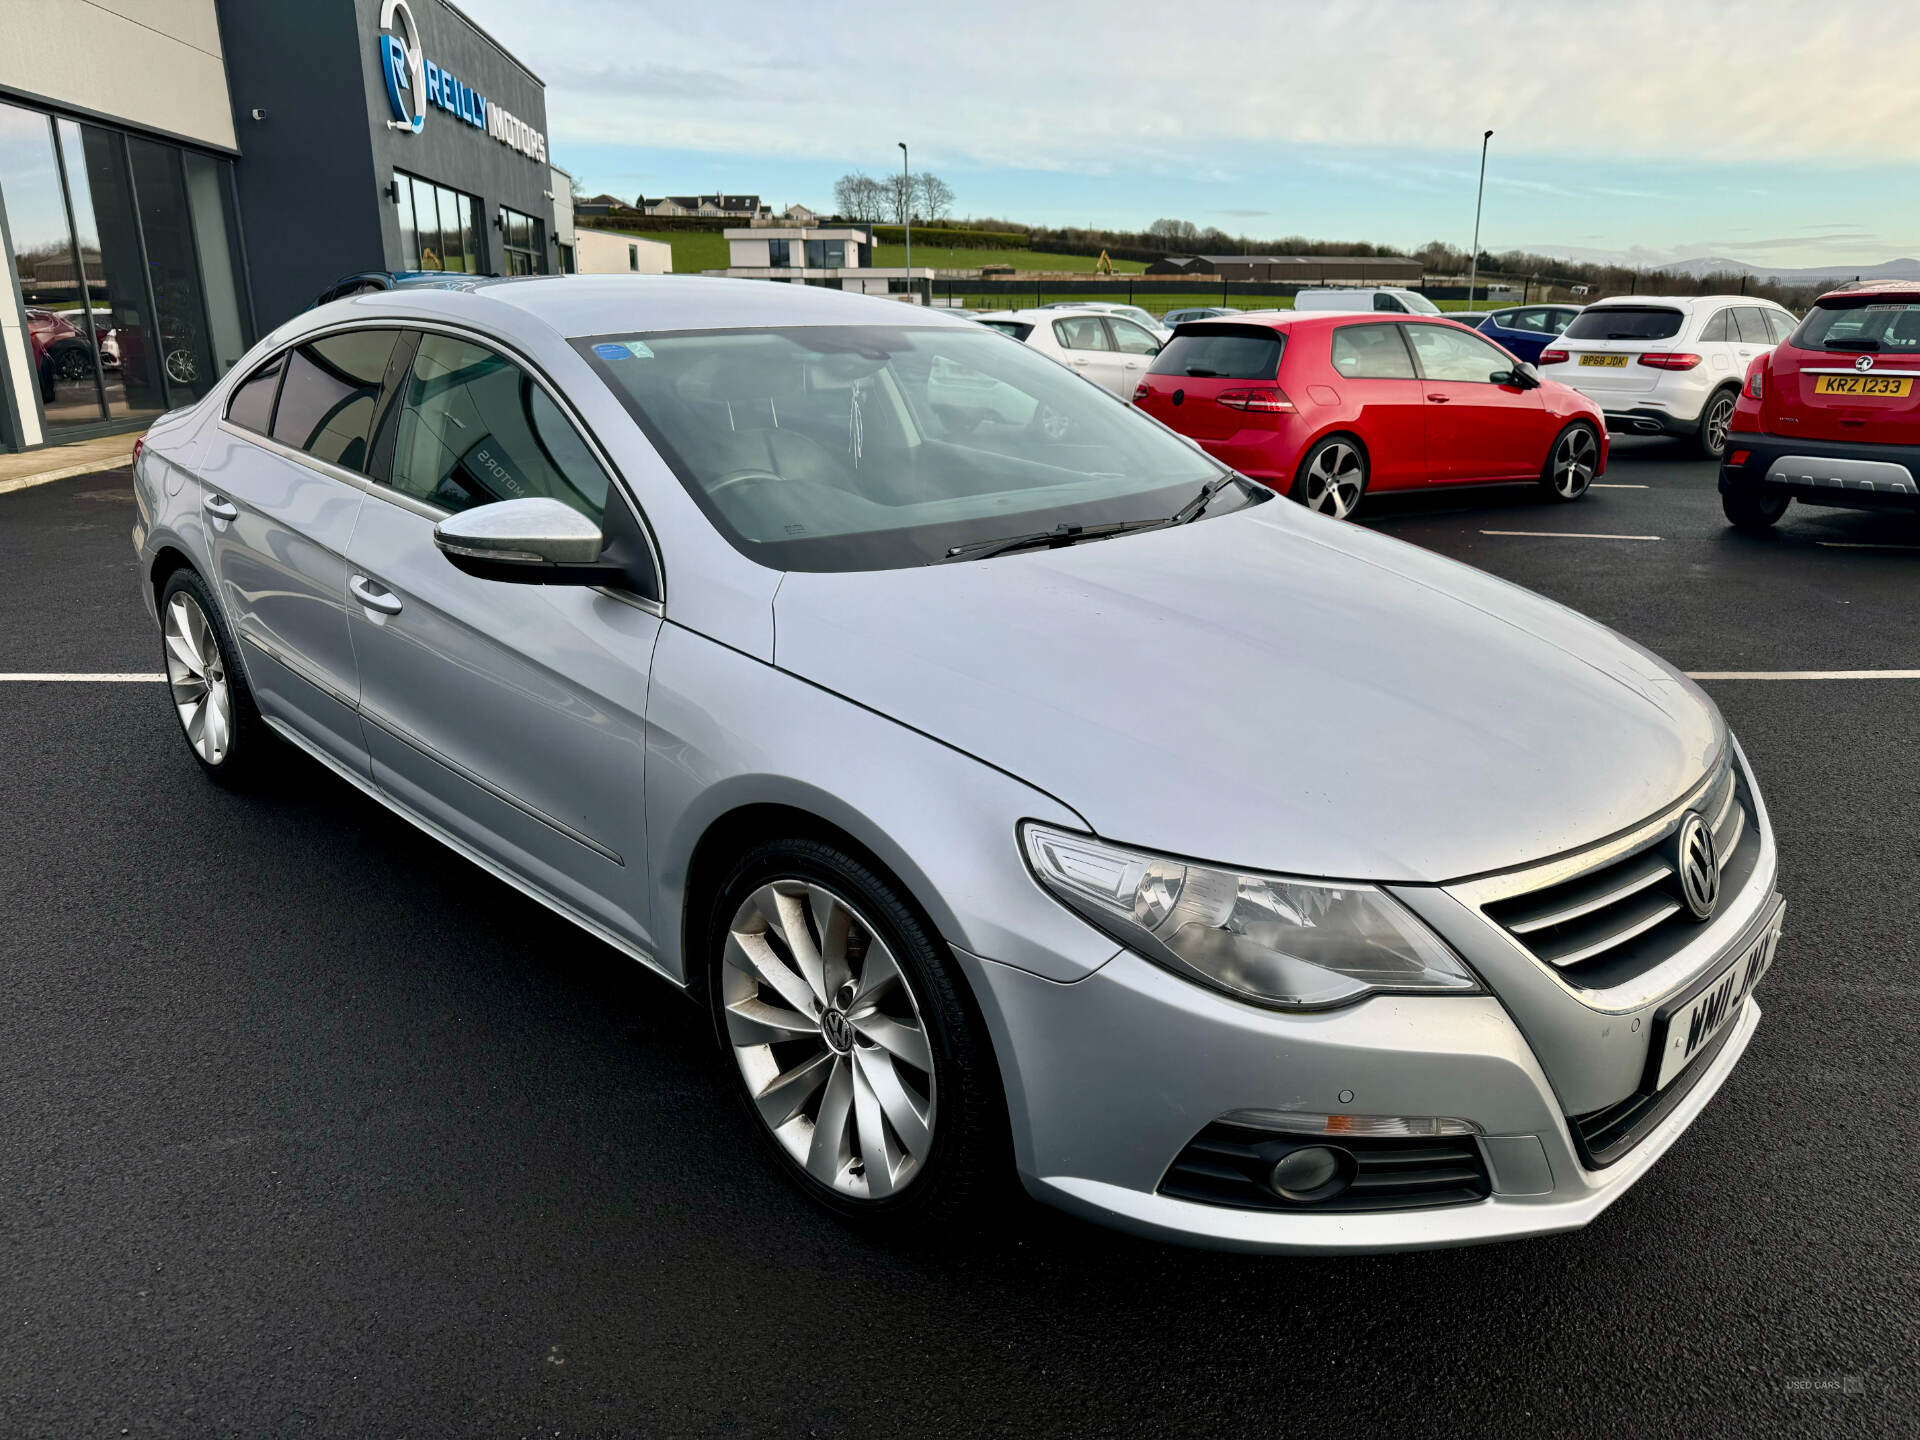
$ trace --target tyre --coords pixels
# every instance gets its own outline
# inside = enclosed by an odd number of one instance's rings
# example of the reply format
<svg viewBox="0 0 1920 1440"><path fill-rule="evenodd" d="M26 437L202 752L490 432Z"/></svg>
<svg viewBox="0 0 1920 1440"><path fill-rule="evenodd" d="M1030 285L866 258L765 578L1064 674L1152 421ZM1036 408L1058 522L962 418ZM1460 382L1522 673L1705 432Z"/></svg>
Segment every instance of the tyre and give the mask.
<svg viewBox="0 0 1920 1440"><path fill-rule="evenodd" d="M1308 508L1341 520L1350 516L1357 508L1365 492L1368 476L1367 457L1356 440L1345 436L1332 436L1318 442L1302 458L1288 497Z"/></svg>
<svg viewBox="0 0 1920 1440"><path fill-rule="evenodd" d="M224 621L199 575L183 568L168 578L160 600L162 642L170 698L189 749L207 777L224 785L241 785L254 779L271 735L258 713Z"/></svg>
<svg viewBox="0 0 1920 1440"><path fill-rule="evenodd" d="M1725 453L1733 414L1737 401L1737 392L1731 388L1714 391L1703 409L1694 441L1695 448L1702 458L1719 461Z"/></svg>
<svg viewBox="0 0 1920 1440"><path fill-rule="evenodd" d="M1577 501L1586 494L1594 478L1600 453L1599 438L1593 427L1585 422L1576 422L1567 426L1555 440L1541 475L1541 484L1546 491L1560 501Z"/></svg>
<svg viewBox="0 0 1920 1440"><path fill-rule="evenodd" d="M706 969L716 1037L752 1123L782 1167L815 1202L846 1219L876 1228L935 1233L949 1220L977 1216L1012 1174L1004 1104L988 1040L943 945L894 884L863 859L822 840L790 838L761 842L737 863L715 902L706 934Z"/></svg>
<svg viewBox="0 0 1920 1440"><path fill-rule="evenodd" d="M1727 519L1735 528L1752 535L1765 535L1782 518L1790 503L1790 497L1771 497L1738 491L1729 491L1722 494L1723 510Z"/></svg>

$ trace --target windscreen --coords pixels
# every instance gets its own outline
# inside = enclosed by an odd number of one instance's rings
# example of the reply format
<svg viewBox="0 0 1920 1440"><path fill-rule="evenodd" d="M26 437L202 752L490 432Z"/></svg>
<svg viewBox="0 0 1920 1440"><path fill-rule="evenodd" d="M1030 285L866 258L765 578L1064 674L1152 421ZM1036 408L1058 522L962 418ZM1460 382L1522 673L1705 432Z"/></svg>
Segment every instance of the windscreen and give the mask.
<svg viewBox="0 0 1920 1440"><path fill-rule="evenodd" d="M1657 340L1671 338L1680 332L1684 318L1681 311L1667 307L1647 306L1608 306L1589 308L1576 317L1562 334L1568 341L1589 340Z"/></svg>
<svg viewBox="0 0 1920 1440"><path fill-rule="evenodd" d="M1165 345L1150 368L1150 373L1188 377L1271 381L1276 378L1285 338L1274 330L1261 327L1226 329L1209 327L1178 332Z"/></svg>
<svg viewBox="0 0 1920 1440"><path fill-rule="evenodd" d="M1393 294L1404 304L1409 313L1435 315L1443 313L1434 303L1418 293L1405 291L1397 291Z"/></svg>
<svg viewBox="0 0 1920 1440"><path fill-rule="evenodd" d="M573 342L623 402L710 520L744 555L777 569L827 571L897 568L941 560L955 547L1031 532L1165 518L1224 471L1202 453L1055 361L975 326L874 326L753 329L598 337Z"/></svg>
<svg viewBox="0 0 1920 1440"><path fill-rule="evenodd" d="M1909 354L1920 353L1920 303L1901 301L1865 301L1844 298L1821 300L1807 315L1788 342L1796 348L1814 350L1839 350L1847 352Z"/></svg>

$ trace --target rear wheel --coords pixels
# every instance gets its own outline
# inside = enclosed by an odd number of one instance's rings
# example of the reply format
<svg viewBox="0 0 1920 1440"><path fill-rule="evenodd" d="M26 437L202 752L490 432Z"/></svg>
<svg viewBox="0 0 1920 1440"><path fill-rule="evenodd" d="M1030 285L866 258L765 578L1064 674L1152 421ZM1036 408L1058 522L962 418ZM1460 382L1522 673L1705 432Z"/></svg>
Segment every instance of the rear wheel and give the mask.
<svg viewBox="0 0 1920 1440"><path fill-rule="evenodd" d="M1289 492L1290 498L1308 508L1338 519L1348 518L1358 506L1365 492L1368 476L1367 458L1356 441L1340 435L1319 441L1303 457Z"/></svg>
<svg viewBox="0 0 1920 1440"><path fill-rule="evenodd" d="M1596 472L1599 456L1599 440L1596 431L1585 422L1575 422L1562 431L1551 448L1540 482L1547 491L1561 501L1577 501L1587 493Z"/></svg>
<svg viewBox="0 0 1920 1440"><path fill-rule="evenodd" d="M1737 401L1737 393L1730 389L1722 389L1712 394L1703 410L1695 440L1695 445L1702 458L1718 461L1726 452L1732 417Z"/></svg>
<svg viewBox="0 0 1920 1440"><path fill-rule="evenodd" d="M1751 535L1764 535L1782 518L1790 503L1790 497L1771 497L1736 491L1722 493L1723 510L1727 519L1736 528Z"/></svg>

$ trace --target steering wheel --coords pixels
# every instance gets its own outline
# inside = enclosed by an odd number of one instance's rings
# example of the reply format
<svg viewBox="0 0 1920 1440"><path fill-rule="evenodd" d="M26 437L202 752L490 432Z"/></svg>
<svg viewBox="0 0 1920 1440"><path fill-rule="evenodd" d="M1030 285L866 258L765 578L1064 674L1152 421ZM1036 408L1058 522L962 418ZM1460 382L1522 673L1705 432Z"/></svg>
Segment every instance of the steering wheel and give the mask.
<svg viewBox="0 0 1920 1440"><path fill-rule="evenodd" d="M766 469L751 467L728 473L717 480L708 487L708 494L713 495L727 488L741 483L754 482L766 482L785 483L785 478L777 473Z"/></svg>

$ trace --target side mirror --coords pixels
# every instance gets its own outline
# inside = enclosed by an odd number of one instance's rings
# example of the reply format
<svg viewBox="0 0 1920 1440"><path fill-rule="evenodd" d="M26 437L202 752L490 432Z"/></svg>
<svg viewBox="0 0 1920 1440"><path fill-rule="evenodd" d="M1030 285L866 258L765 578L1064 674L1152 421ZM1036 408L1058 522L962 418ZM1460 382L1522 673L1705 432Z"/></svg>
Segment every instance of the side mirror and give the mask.
<svg viewBox="0 0 1920 1440"><path fill-rule="evenodd" d="M625 567L604 556L608 544L598 525L575 509L554 498L540 497L491 502L450 516L434 527L434 543L455 567L477 578L514 583L599 585L631 585Z"/></svg>
<svg viewBox="0 0 1920 1440"><path fill-rule="evenodd" d="M1542 383L1540 375L1534 365L1525 361L1517 361L1512 369L1502 372L1496 372L1490 377L1494 383L1512 385L1525 390L1539 387Z"/></svg>

